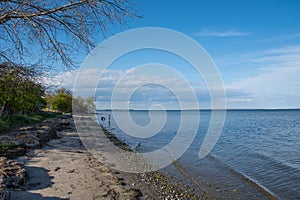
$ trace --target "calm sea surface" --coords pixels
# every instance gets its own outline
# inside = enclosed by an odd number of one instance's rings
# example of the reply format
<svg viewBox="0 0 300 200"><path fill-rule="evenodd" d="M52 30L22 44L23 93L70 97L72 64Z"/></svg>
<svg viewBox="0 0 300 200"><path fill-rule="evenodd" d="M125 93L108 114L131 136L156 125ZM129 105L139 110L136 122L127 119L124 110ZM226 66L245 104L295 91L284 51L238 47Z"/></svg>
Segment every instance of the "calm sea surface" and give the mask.
<svg viewBox="0 0 300 200"><path fill-rule="evenodd" d="M134 148L139 142L138 152L148 152L162 147L170 142L175 136L179 127L182 112L186 112L188 119L192 124L196 115L200 115L199 127L195 138L192 144L184 154L177 160L176 164L166 168L163 170L179 178L178 180L186 181L192 179L204 187L209 191L214 191L217 197L220 190L220 197L227 198L241 198L245 197L254 199L259 198L262 193L264 197L272 196L282 199L300 199L300 110L237 110L233 111L227 111L225 124L219 140L210 154L203 159L198 157L200 147L205 136L210 120L210 111L166 111L167 119L163 128L159 133L152 137L144 139L127 135L117 126L110 111L99 112L99 122L121 139L125 141ZM131 116L135 123L141 126L145 126L150 122L149 111L130 111ZM123 110L116 113L125 121L128 119ZM164 113L161 111L153 111L156 117ZM111 115L111 119L110 124L108 124L108 115ZM194 131L186 129L186 135ZM104 121L100 120L102 116L106 117Z"/></svg>

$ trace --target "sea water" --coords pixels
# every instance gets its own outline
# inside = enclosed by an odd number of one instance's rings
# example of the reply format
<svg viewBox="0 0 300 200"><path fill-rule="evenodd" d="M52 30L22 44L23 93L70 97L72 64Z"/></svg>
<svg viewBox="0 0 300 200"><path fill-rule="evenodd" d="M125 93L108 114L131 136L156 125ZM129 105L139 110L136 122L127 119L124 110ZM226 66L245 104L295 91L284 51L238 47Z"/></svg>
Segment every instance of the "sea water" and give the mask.
<svg viewBox="0 0 300 200"><path fill-rule="evenodd" d="M182 112L186 112L184 116L188 118L187 122L193 123L197 115L200 115L199 126L197 130L189 129L184 130L188 136L196 131L196 135L191 145L185 152L176 162L176 166L171 166L163 169L171 174L192 179L197 182L209 191L214 191L216 198L248 198L255 199L265 197L273 197L281 199L300 199L300 110L230 110L226 112L226 120L221 134L217 143L210 154L204 158L199 159L199 150L207 131L211 118L211 111L152 111L152 117L157 117L166 113L166 121L162 129L152 137L146 138L141 138L128 135L122 131L114 119L114 115L118 115L118 117L126 122L130 120L124 111L114 111L113 115L111 111L99 111L98 119L101 124L122 140L123 140L133 147L137 147L138 152L150 152L161 148L170 143L177 133L182 119ZM130 117L138 126L146 126L150 123L151 119L148 111L130 111ZM99 120L104 116L105 120ZM108 116L110 116L110 120L108 123ZM223 194L218 195L218 191Z"/></svg>

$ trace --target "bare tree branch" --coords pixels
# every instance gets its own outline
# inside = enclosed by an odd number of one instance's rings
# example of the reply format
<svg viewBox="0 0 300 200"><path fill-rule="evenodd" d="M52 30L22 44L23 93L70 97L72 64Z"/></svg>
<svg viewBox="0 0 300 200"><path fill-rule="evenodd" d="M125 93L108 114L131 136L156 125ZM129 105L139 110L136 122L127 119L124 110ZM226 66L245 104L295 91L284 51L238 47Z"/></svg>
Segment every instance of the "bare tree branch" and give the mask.
<svg viewBox="0 0 300 200"><path fill-rule="evenodd" d="M25 13L16 11L14 12L9 12L4 15L0 17L0 23L2 24L9 20L20 18L26 18L28 19L34 17L45 15L49 15L56 12L66 10L84 3L88 1L87 0L83 0L81 1L75 2L64 5L50 10L46 10L35 13ZM34 7L33 5L26 3L21 2L23 1L9 1L11 2L20 5L26 5L30 7Z"/></svg>
<svg viewBox="0 0 300 200"><path fill-rule="evenodd" d="M12 62L18 65L30 65L38 63L41 65L51 65L48 63L62 63L65 69L69 69L77 66L76 57L83 52L88 53L95 44L95 36L100 34L105 36L109 35L113 25L120 24L125 24L129 21L135 18L139 18L132 6L127 0L4 0L0 0L0 42L1 48L0 59L0 63L7 61Z"/></svg>

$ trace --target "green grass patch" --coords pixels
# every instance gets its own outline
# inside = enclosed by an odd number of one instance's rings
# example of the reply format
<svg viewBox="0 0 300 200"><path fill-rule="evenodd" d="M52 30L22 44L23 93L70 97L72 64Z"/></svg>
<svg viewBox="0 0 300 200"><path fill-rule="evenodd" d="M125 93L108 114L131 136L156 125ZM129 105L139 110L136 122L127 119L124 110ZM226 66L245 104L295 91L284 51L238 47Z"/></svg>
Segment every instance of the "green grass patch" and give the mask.
<svg viewBox="0 0 300 200"><path fill-rule="evenodd" d="M0 151L3 150L11 149L15 146L11 143L9 142L5 143L0 144Z"/></svg>
<svg viewBox="0 0 300 200"><path fill-rule="evenodd" d="M39 113L21 114L17 114L2 116L0 118L0 133L4 131L22 126L29 125L43 121L49 119L53 118L59 115L61 115L60 113L46 112L37 112Z"/></svg>

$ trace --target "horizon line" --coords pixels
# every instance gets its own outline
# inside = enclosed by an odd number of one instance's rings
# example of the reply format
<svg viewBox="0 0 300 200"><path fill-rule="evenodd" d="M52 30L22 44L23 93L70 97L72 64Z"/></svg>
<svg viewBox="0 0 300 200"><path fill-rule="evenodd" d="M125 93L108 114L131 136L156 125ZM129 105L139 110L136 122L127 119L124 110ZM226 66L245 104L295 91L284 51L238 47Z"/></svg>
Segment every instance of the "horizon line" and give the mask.
<svg viewBox="0 0 300 200"><path fill-rule="evenodd" d="M243 111L241 110L250 111L268 111L291 110L300 110L300 108L229 108L227 109L167 109L163 110L157 109L96 109L96 111Z"/></svg>

